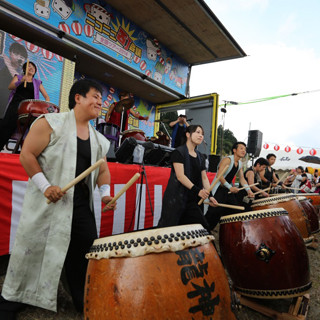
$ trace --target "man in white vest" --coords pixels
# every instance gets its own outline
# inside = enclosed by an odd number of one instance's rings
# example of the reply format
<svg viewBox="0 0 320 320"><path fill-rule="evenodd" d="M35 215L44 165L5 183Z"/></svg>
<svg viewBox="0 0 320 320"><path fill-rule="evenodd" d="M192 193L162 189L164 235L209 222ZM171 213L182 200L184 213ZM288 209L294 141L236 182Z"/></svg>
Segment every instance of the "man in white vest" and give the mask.
<svg viewBox="0 0 320 320"><path fill-rule="evenodd" d="M107 204L111 201L110 192L110 173L106 161L86 178L64 193L60 190L82 172L101 158L105 158L110 144L108 140L91 126L89 121L98 117L102 106L102 87L92 80L85 79L75 82L71 89L69 97L69 106L70 112L45 114L35 121L26 138L20 156L20 160L30 178L28 184L24 199L23 207L15 241L1 294L0 307L0 319L15 319L15 314L19 307L15 302L28 304L55 311L57 307L57 291L62 270L64 266L68 282L75 307L79 312L83 312L83 302L85 278L87 263L85 256L93 242L98 237L93 209L93 190L98 185L102 201ZM109 205L108 209L114 209L115 205ZM51 204L47 204L46 199L51 200Z"/></svg>

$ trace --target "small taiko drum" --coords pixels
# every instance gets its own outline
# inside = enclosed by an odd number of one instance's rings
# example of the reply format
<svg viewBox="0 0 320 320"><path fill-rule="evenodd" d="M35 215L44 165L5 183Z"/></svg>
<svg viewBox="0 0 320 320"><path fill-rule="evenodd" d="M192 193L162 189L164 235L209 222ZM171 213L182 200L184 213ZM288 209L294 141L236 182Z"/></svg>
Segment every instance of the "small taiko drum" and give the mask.
<svg viewBox="0 0 320 320"><path fill-rule="evenodd" d="M246 296L263 299L271 299L288 298L300 296L307 292L311 287L308 256L305 244L298 230L295 225L288 216L287 211L281 208L275 208L248 212L225 216L221 218L220 223L219 241L221 257L233 283L234 289L239 293Z"/></svg>
<svg viewBox="0 0 320 320"><path fill-rule="evenodd" d="M320 212L320 194L316 193L303 193L302 195L306 197L311 200L313 206L315 207L319 214Z"/></svg>
<svg viewBox="0 0 320 320"><path fill-rule="evenodd" d="M139 129L131 129L133 130L128 130L124 131L121 133L122 137L122 142L127 138L132 137L136 139L136 140L145 141L146 141L146 137L144 131L143 131Z"/></svg>
<svg viewBox="0 0 320 320"><path fill-rule="evenodd" d="M34 117L32 118L36 118L39 116L43 114L50 113L59 113L60 110L58 106L51 102L43 101L44 100L28 99L27 100L23 100L19 105L18 110L18 120L19 122L23 122L30 116Z"/></svg>
<svg viewBox="0 0 320 320"><path fill-rule="evenodd" d="M253 210L258 210L274 208L281 208L285 209L288 213L290 218L294 223L297 227L305 241L306 242L313 240L310 238L311 232L310 224L308 218L303 209L301 205L294 194L286 194L255 200L253 201L251 206Z"/></svg>
<svg viewBox="0 0 320 320"><path fill-rule="evenodd" d="M298 195L297 198L304 210L307 216L310 223L311 234L315 233L319 232L319 216L317 211L315 207L311 204L311 200L304 196L302 196Z"/></svg>
<svg viewBox="0 0 320 320"><path fill-rule="evenodd" d="M175 319L225 319L236 320L231 308L231 298L229 285L226 274L218 255L212 242L214 238L199 224L146 230L112 236L95 240L89 252L86 256L89 260L85 286L84 309L85 319L95 320L114 319L148 319L152 320Z"/></svg>

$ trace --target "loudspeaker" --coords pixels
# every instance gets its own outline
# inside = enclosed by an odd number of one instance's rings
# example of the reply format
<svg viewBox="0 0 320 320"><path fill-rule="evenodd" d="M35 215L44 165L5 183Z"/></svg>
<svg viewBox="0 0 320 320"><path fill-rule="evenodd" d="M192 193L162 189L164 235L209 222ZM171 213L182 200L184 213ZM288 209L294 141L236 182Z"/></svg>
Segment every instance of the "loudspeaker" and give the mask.
<svg viewBox="0 0 320 320"><path fill-rule="evenodd" d="M118 149L115 154L116 159L118 162L126 164L134 162L133 161L133 154L134 150L137 145L137 140L132 137L128 137L130 138L125 139Z"/></svg>
<svg viewBox="0 0 320 320"><path fill-rule="evenodd" d="M211 172L217 172L218 165L220 161L220 156L218 155L209 155L209 167L208 171Z"/></svg>
<svg viewBox="0 0 320 320"><path fill-rule="evenodd" d="M261 131L257 130L250 130L248 133L248 134L247 153L250 154L255 157L258 157L260 154L262 146L262 137L263 135Z"/></svg>

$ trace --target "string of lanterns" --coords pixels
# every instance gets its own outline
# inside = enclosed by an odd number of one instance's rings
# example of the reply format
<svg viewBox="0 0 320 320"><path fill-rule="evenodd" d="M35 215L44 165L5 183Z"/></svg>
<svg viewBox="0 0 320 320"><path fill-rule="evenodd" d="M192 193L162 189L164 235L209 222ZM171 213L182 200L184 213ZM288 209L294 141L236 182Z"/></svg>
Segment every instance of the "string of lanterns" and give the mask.
<svg viewBox="0 0 320 320"><path fill-rule="evenodd" d="M300 155L309 150L308 154L309 153L312 157L313 156L317 155L317 151L315 148L311 148L310 151L308 147L307 150L306 150L301 147L300 147L296 149L292 149L288 144L283 150L288 153L292 151L293 152L295 152ZM279 145L277 144L276 143L273 147L273 148L275 151L279 151L281 149ZM271 149L270 145L268 143L264 143L263 148L267 150L268 149L270 148Z"/></svg>

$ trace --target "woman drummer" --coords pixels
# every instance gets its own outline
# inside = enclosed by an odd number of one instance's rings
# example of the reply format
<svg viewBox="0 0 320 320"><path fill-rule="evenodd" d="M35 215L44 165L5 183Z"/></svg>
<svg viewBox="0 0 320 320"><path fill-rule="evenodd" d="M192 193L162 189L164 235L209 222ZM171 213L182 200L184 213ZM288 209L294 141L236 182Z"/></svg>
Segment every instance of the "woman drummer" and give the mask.
<svg viewBox="0 0 320 320"><path fill-rule="evenodd" d="M211 206L215 206L217 202L208 192L210 185L206 173L205 160L202 154L195 148L201 144L204 138L203 128L199 125L190 125L186 130L186 142L182 145L174 150L171 156L172 168L168 184L163 197L161 217L157 227L164 227L187 224L200 223L209 231L209 226L203 214L203 210L198 204L199 200L209 198Z"/></svg>
<svg viewBox="0 0 320 320"><path fill-rule="evenodd" d="M0 130L0 152L11 136L15 131L17 127L18 113L18 108L21 101L28 99L39 99L39 93L40 91L46 101L51 101L47 93L40 80L34 78L37 71L37 67L33 62L29 61L29 64L27 61L22 67L24 75L15 75L7 88L12 91L11 92L9 97L7 109L4 117L1 121Z"/></svg>

